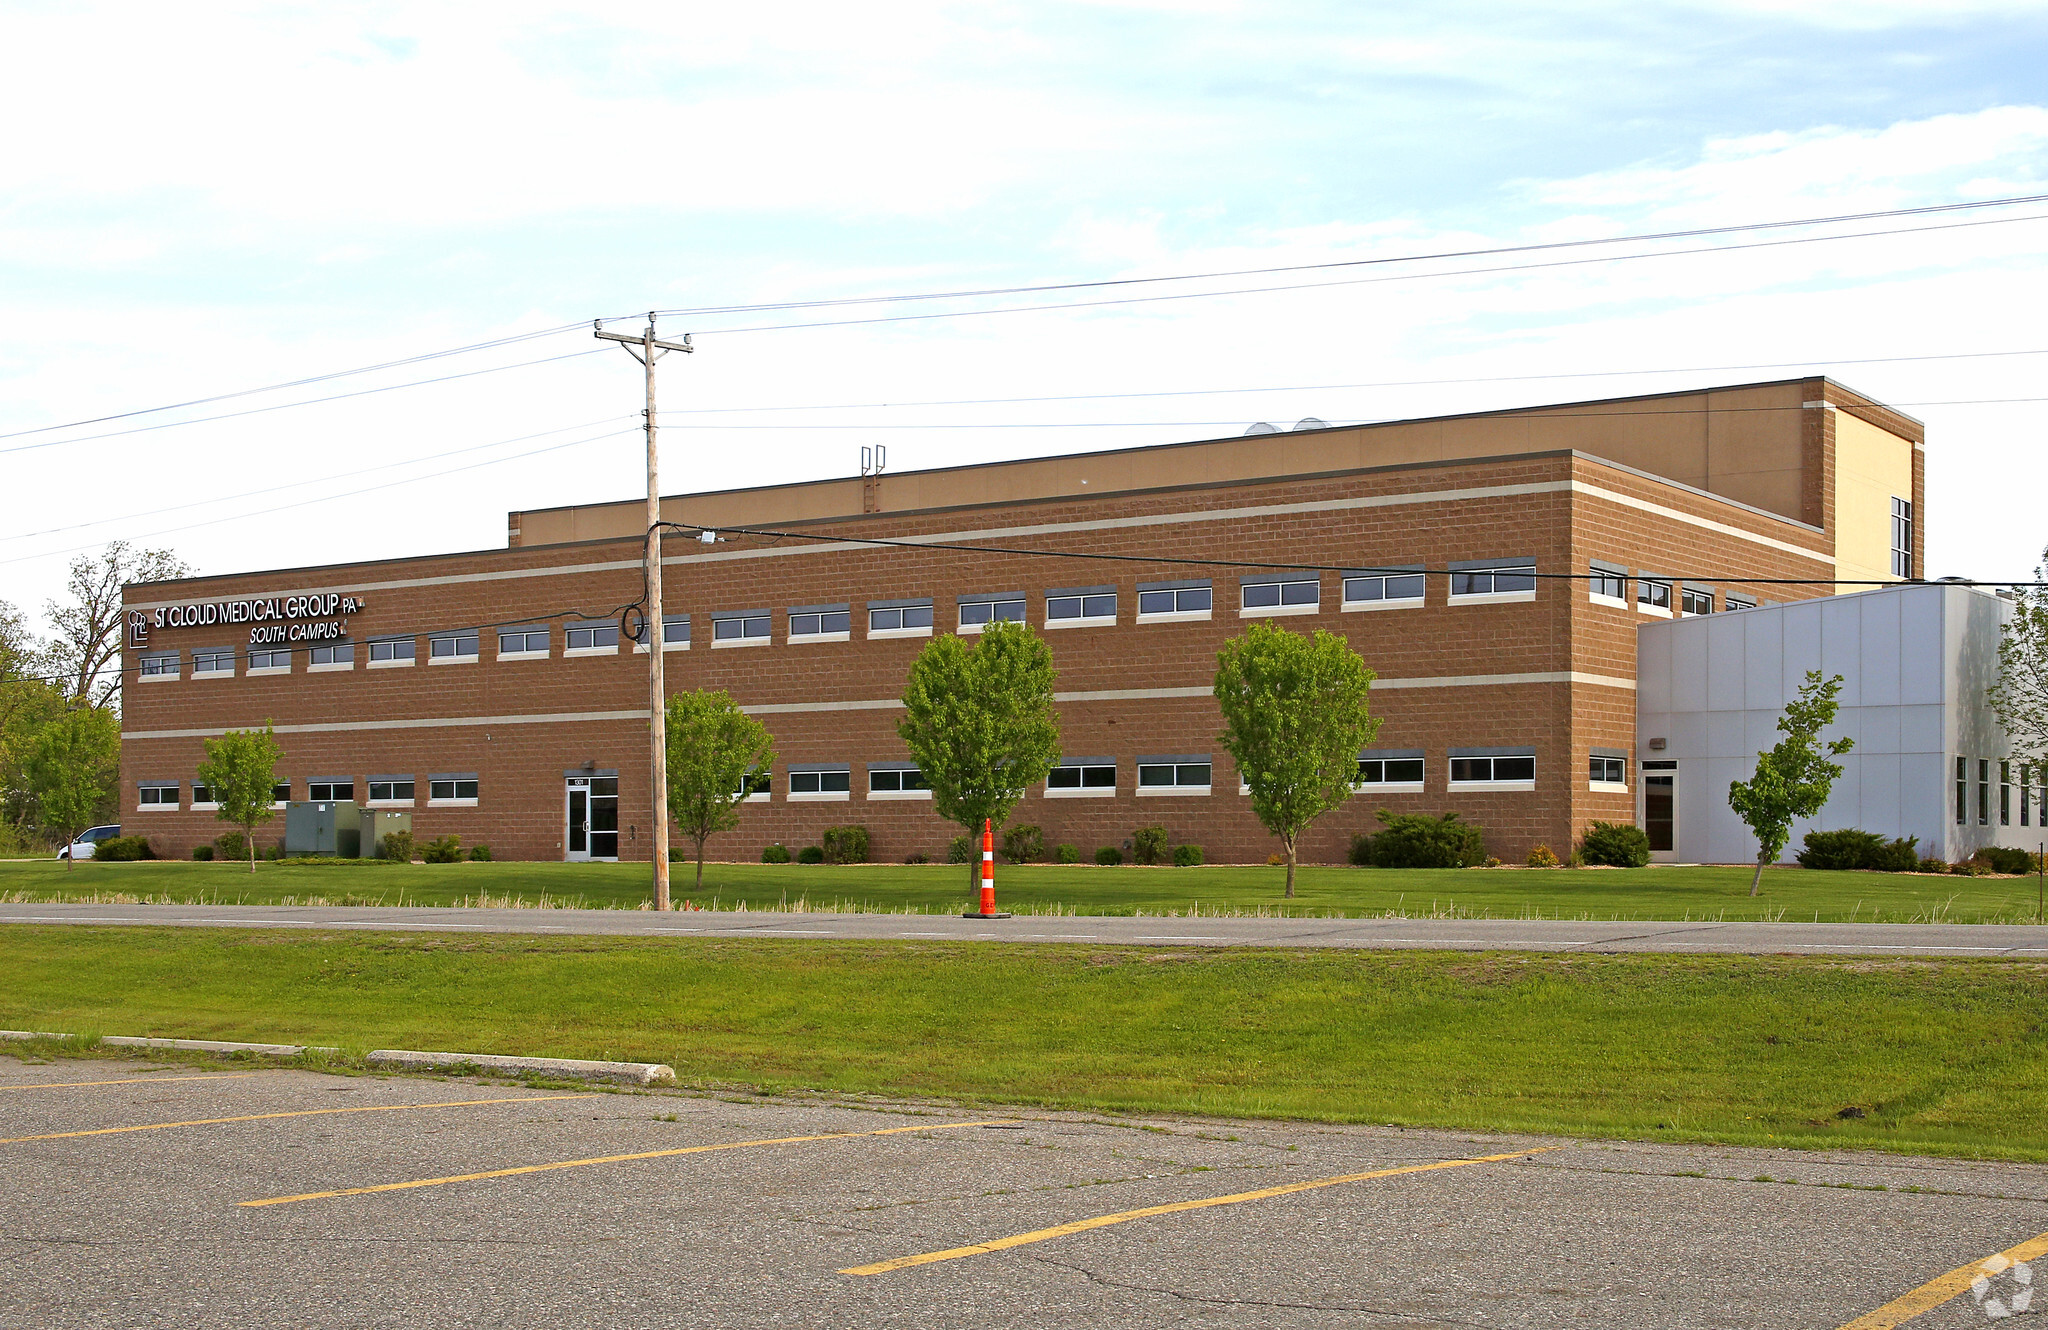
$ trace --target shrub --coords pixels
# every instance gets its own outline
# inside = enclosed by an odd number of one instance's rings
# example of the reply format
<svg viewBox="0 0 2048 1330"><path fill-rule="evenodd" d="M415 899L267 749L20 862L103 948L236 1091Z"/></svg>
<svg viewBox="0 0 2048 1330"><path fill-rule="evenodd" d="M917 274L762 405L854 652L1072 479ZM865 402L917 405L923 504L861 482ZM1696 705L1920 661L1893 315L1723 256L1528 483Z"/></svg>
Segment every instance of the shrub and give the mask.
<svg viewBox="0 0 2048 1330"><path fill-rule="evenodd" d="M1063 843L1056 847L1055 858L1059 864L1076 864L1080 862L1080 853L1076 845Z"/></svg>
<svg viewBox="0 0 2048 1330"><path fill-rule="evenodd" d="M1975 877L1989 875L1992 870L1988 865L1975 859L1955 863L1948 866L1947 871L1951 875Z"/></svg>
<svg viewBox="0 0 2048 1330"><path fill-rule="evenodd" d="M762 850L760 858L762 863L777 864L789 863L792 858L791 852L779 842L767 846Z"/></svg>
<svg viewBox="0 0 2048 1330"><path fill-rule="evenodd" d="M1352 836L1346 861L1353 866L1365 867L1373 865L1373 837L1365 833L1357 833Z"/></svg>
<svg viewBox="0 0 2048 1330"><path fill-rule="evenodd" d="M1173 861L1176 866L1184 867L1199 866L1204 863L1205 857L1202 847L1195 844L1183 844L1176 847L1173 854Z"/></svg>
<svg viewBox="0 0 2048 1330"><path fill-rule="evenodd" d="M905 857L904 864L915 865L929 864L930 860L926 854L919 852L913 852Z"/></svg>
<svg viewBox="0 0 2048 1330"><path fill-rule="evenodd" d="M1277 853L1270 854L1266 864L1270 867L1285 867L1287 860L1282 854Z"/></svg>
<svg viewBox="0 0 2048 1330"><path fill-rule="evenodd" d="M1123 861L1123 856L1120 850L1115 847L1104 846L1095 851L1095 861L1098 865L1109 866L1120 865Z"/></svg>
<svg viewBox="0 0 2048 1330"><path fill-rule="evenodd" d="M1853 870L1867 868L1885 842L1876 834L1855 829L1842 829L1830 831L1810 831L1803 837L1803 847L1795 858L1802 868L1825 870Z"/></svg>
<svg viewBox="0 0 2048 1330"><path fill-rule="evenodd" d="M279 842L268 847L261 852L261 857L267 861L281 861L286 857L283 843Z"/></svg>
<svg viewBox="0 0 2048 1330"><path fill-rule="evenodd" d="M110 838L99 843L93 858L106 861L125 862L156 858L145 837L138 835L129 835Z"/></svg>
<svg viewBox="0 0 2048 1330"><path fill-rule="evenodd" d="M1894 839L1879 846L1870 859L1866 867L1876 871L1891 872L1913 872L1919 865L1917 836L1904 839Z"/></svg>
<svg viewBox="0 0 2048 1330"><path fill-rule="evenodd" d="M1045 845L1041 827L1027 824L1007 827L1002 834L1001 853L1006 862L1017 864L1042 860L1045 856Z"/></svg>
<svg viewBox="0 0 2048 1330"><path fill-rule="evenodd" d="M815 865L825 863L825 852L820 846L805 846L797 853L797 862L801 864Z"/></svg>
<svg viewBox="0 0 2048 1330"><path fill-rule="evenodd" d="M472 862L490 862L492 858L492 853L488 844L477 844L468 850L468 859Z"/></svg>
<svg viewBox="0 0 2048 1330"><path fill-rule="evenodd" d="M2002 874L2028 874L2033 872L2035 867L2034 856L2025 850L2007 847L1989 846L1979 850L1973 858L1986 865L1994 872Z"/></svg>
<svg viewBox="0 0 2048 1330"><path fill-rule="evenodd" d="M948 846L947 859L948 864L965 864L977 861L978 857L976 849L968 836L963 834L952 839Z"/></svg>
<svg viewBox="0 0 2048 1330"><path fill-rule="evenodd" d="M1538 844L1532 848L1525 862L1528 868L1553 869L1561 866L1558 856L1546 844Z"/></svg>
<svg viewBox="0 0 2048 1330"><path fill-rule="evenodd" d="M213 844L221 858L231 860L241 860L247 857L247 845L243 833L238 831L229 831L216 838Z"/></svg>
<svg viewBox="0 0 2048 1330"><path fill-rule="evenodd" d="M452 864L460 861L462 857L459 838L453 835L447 835L427 843L421 850L421 857L427 864Z"/></svg>
<svg viewBox="0 0 2048 1330"><path fill-rule="evenodd" d="M1923 873L1946 874L1948 870L1948 866L1946 862L1938 857L1930 857L1922 858L1918 866L1918 871Z"/></svg>
<svg viewBox="0 0 2048 1330"><path fill-rule="evenodd" d="M824 862L836 864L866 863L869 857L870 835L866 826L852 825L827 828L823 834L821 851Z"/></svg>
<svg viewBox="0 0 2048 1330"><path fill-rule="evenodd" d="M1134 833L1132 844L1134 862L1143 865L1157 865L1168 861L1170 851L1167 830L1161 826L1139 827Z"/></svg>
<svg viewBox="0 0 2048 1330"><path fill-rule="evenodd" d="M209 844L203 844L192 847L192 858L196 861L211 861L214 857L215 852L213 846Z"/></svg>
<svg viewBox="0 0 2048 1330"><path fill-rule="evenodd" d="M1479 865L1485 857L1483 831L1475 824L1463 822L1455 812L1448 812L1440 818L1422 814L1399 814L1383 809L1377 814L1385 829L1372 838L1372 853L1375 866L1395 868L1453 868Z"/></svg>
<svg viewBox="0 0 2048 1330"><path fill-rule="evenodd" d="M409 864L415 852L415 843L413 833L407 830L401 830L386 833L377 844L380 857L386 860Z"/></svg>
<svg viewBox="0 0 2048 1330"><path fill-rule="evenodd" d="M1646 866L1649 862L1650 849L1646 833L1634 824L1593 821L1588 826L1577 852L1583 863L1633 868Z"/></svg>

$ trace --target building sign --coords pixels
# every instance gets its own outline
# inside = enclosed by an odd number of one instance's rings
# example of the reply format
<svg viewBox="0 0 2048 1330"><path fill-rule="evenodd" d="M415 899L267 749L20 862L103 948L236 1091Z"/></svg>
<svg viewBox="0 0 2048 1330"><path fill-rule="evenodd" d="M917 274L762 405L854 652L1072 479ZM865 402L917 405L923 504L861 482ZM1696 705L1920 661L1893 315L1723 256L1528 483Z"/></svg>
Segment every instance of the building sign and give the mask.
<svg viewBox="0 0 2048 1330"><path fill-rule="evenodd" d="M250 645L330 641L346 636L345 617L361 611L366 603L363 597L331 593L198 603L156 608L145 621L139 611L130 613L129 624L131 646L146 643L149 628L180 628L250 624Z"/></svg>

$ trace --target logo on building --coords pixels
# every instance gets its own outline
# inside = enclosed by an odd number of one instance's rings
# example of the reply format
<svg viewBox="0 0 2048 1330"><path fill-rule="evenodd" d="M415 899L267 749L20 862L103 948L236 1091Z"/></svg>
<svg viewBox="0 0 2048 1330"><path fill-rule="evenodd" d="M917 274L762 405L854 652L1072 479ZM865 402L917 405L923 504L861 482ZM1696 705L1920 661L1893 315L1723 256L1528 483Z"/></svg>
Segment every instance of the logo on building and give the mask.
<svg viewBox="0 0 2048 1330"><path fill-rule="evenodd" d="M147 646L149 630L149 618L142 610L130 610L127 615L127 645L133 649Z"/></svg>

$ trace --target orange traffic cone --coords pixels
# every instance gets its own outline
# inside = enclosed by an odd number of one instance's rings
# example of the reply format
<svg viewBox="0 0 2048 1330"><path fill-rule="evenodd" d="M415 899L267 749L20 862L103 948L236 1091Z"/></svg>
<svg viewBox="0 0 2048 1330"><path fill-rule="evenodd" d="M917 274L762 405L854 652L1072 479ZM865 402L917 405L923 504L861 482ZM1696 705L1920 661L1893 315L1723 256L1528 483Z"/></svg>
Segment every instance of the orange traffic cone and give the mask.
<svg viewBox="0 0 2048 1330"><path fill-rule="evenodd" d="M979 911L965 912L963 918L1012 918L1009 913L996 911L994 884L994 857L992 821L985 818L982 845L981 897Z"/></svg>

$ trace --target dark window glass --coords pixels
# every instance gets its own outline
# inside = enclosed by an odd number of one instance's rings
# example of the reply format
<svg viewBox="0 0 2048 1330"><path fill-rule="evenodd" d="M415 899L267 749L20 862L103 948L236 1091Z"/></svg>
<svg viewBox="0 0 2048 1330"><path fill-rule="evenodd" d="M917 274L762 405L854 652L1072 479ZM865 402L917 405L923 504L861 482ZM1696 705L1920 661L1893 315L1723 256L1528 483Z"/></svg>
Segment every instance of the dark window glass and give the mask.
<svg viewBox="0 0 2048 1330"><path fill-rule="evenodd" d="M571 650L582 650L608 648L616 649L619 643L619 628L615 622L570 625L565 631L565 648Z"/></svg>
<svg viewBox="0 0 2048 1330"><path fill-rule="evenodd" d="M498 633L498 651L502 654L544 653L550 649L549 630L544 628L534 629L502 630Z"/></svg>
<svg viewBox="0 0 2048 1330"><path fill-rule="evenodd" d="M1049 597L1046 603L1046 616L1048 620L1097 618L1114 618L1116 614L1116 596L1112 593L1081 596Z"/></svg>
<svg viewBox="0 0 2048 1330"><path fill-rule="evenodd" d="M373 641L370 645L370 658L371 662L393 660L411 661L415 659L416 639L410 637Z"/></svg>
<svg viewBox="0 0 2048 1330"><path fill-rule="evenodd" d="M415 784L411 779L401 781L371 781L368 786L368 799L372 802L412 802L415 798Z"/></svg>
<svg viewBox="0 0 2048 1330"><path fill-rule="evenodd" d="M1638 604L1668 610L1671 606L1671 587L1669 583L1650 579L1638 579Z"/></svg>
<svg viewBox="0 0 2048 1330"><path fill-rule="evenodd" d="M1614 599L1625 599L1626 580L1621 574L1605 570L1594 569L1590 581L1591 594Z"/></svg>
<svg viewBox="0 0 2048 1330"><path fill-rule="evenodd" d="M431 657L436 658L457 658L477 655L479 651L479 635L475 630L434 636L430 638Z"/></svg>
<svg viewBox="0 0 2048 1330"><path fill-rule="evenodd" d="M353 663L355 656L353 643L319 645L310 649L310 663L315 665L348 664Z"/></svg>
<svg viewBox="0 0 2048 1330"><path fill-rule="evenodd" d="M274 803L284 803L291 800L291 785L289 781L281 781L274 784L272 798Z"/></svg>
<svg viewBox="0 0 2048 1330"><path fill-rule="evenodd" d="M435 779L430 781L429 800L449 800L462 799L473 800L478 798L479 782L473 778L462 778L458 779Z"/></svg>
<svg viewBox="0 0 2048 1330"><path fill-rule="evenodd" d="M850 631L850 612L822 612L818 613L792 613L789 617L789 633L791 637L846 633Z"/></svg>
<svg viewBox="0 0 2048 1330"><path fill-rule="evenodd" d="M1453 572L1451 576L1451 596L1498 594L1510 592L1533 591L1535 585L1534 564Z"/></svg>

